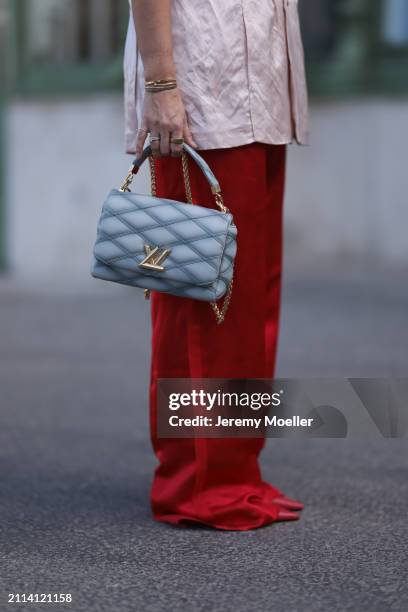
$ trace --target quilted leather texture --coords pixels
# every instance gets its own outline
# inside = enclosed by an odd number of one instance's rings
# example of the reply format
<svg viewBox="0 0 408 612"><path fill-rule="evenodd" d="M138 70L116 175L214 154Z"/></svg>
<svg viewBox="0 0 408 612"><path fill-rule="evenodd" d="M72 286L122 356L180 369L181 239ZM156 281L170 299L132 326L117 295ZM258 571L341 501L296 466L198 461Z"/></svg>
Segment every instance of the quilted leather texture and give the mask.
<svg viewBox="0 0 408 612"><path fill-rule="evenodd" d="M231 214L214 209L140 194L112 190L103 205L98 227L91 273L94 277L133 286L154 290L205 301L216 301L224 295L233 274L233 266L237 245L237 230ZM138 266L146 258L145 245L162 249L169 249L170 253L162 264L164 271L148 270Z"/></svg>

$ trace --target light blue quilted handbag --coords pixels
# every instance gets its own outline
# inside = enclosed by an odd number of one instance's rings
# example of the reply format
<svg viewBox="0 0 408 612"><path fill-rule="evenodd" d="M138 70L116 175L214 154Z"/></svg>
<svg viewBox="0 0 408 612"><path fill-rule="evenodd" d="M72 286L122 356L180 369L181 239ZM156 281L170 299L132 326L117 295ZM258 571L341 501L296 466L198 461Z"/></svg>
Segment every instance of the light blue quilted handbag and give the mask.
<svg viewBox="0 0 408 612"><path fill-rule="evenodd" d="M91 275L97 278L137 287L144 288L146 297L153 290L209 302L215 314L217 323L221 323L224 319L232 295L234 261L237 245L237 231L232 215L224 205L219 184L205 160L193 149L184 142L182 158L183 173L188 203L156 197L156 185L153 159L150 146L145 148L140 158L135 159L120 189L113 189L103 204L98 226ZM186 152L193 158L205 175L211 187L218 209L209 208L192 203ZM135 175L147 157L151 163L152 196L131 193L129 187ZM215 302L224 296L221 308Z"/></svg>

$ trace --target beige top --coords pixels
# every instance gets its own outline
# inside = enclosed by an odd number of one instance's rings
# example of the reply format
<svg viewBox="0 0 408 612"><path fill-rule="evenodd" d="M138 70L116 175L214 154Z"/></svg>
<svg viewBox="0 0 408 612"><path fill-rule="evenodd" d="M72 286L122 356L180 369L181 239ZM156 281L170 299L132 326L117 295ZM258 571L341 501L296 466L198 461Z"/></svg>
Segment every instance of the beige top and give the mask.
<svg viewBox="0 0 408 612"><path fill-rule="evenodd" d="M294 139L303 145L308 139L308 108L302 44L296 0L172 0L173 46L177 77L191 130L199 149L226 148L257 142L276 144L290 143ZM133 154L135 148L136 132L141 120L144 92L144 73L131 12L124 55L126 151Z"/></svg>

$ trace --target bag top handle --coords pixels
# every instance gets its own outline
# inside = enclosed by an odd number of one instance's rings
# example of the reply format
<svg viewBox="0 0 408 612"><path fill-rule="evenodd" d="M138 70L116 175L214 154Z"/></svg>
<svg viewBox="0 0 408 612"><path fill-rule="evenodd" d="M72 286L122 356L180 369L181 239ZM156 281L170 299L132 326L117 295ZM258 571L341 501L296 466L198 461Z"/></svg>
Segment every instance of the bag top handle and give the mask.
<svg viewBox="0 0 408 612"><path fill-rule="evenodd" d="M220 185L218 181L207 163L199 154L199 153L186 143L183 143L183 148L192 158L197 164L205 176L211 187L213 194L220 193L221 191ZM132 173L136 174L143 163L152 153L151 145L147 145L139 158L134 159L133 164Z"/></svg>
<svg viewBox="0 0 408 612"><path fill-rule="evenodd" d="M186 161L185 152L189 154L197 164L202 171L211 187L211 190L216 204L223 213L229 213L228 209L225 205L222 197L220 185L218 181L207 163L194 149L187 144L183 142L183 171L184 173L185 166L184 161ZM148 157L152 165L153 163L153 159L151 146L149 144L143 151L140 157L136 158L133 162L120 188L120 191L125 192L130 191L130 186L135 175L141 166ZM152 166L152 171L154 170L154 166Z"/></svg>

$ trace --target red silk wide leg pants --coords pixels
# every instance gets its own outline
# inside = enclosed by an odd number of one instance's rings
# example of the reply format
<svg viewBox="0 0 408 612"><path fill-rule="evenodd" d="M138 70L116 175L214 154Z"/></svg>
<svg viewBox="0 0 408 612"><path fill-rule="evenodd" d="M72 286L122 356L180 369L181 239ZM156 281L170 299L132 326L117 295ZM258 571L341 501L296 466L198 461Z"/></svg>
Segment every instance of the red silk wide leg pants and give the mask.
<svg viewBox="0 0 408 612"><path fill-rule="evenodd" d="M156 412L157 378L272 378L274 374L280 303L282 238L282 212L286 151L286 146L254 143L235 148L199 151L219 180L226 205L233 214L238 231L238 245L235 265L233 294L225 321L220 325L216 324L214 314L208 303L152 292L151 304L152 322L152 351L150 397L151 433L153 447L159 463L156 469L151 492L152 509L155 519L181 526L196 523L229 530L247 530L275 522L279 508L273 501L281 492L262 480L257 458L265 442L263 438L196 439L160 439L156 433ZM180 159L165 157L156 160L157 195L186 202ZM215 204L207 181L193 160L189 159L193 202L214 208Z"/></svg>

